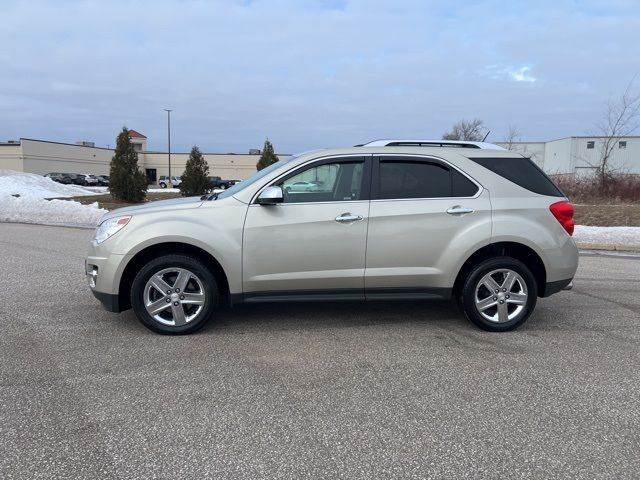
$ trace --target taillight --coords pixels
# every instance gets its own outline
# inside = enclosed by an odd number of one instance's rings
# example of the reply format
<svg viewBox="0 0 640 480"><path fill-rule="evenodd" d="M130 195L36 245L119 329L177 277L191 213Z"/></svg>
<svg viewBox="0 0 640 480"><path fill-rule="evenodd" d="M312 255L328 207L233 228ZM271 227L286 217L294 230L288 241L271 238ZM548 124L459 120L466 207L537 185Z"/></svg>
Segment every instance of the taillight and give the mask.
<svg viewBox="0 0 640 480"><path fill-rule="evenodd" d="M575 225L574 220L574 210L573 206L570 202L566 201L561 201L550 205L549 209L555 218L556 218L569 235L573 234Z"/></svg>

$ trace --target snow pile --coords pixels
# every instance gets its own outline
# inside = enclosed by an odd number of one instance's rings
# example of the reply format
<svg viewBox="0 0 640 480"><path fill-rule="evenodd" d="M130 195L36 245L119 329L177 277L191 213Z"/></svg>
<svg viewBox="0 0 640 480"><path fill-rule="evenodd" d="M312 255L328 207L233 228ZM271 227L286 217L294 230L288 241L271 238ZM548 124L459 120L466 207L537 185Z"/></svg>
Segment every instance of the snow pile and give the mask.
<svg viewBox="0 0 640 480"><path fill-rule="evenodd" d="M32 223L38 224L93 227L97 225L101 217L107 210L99 208L97 201L87 206L75 201L63 200L48 200L30 197L20 197L4 196L0 194L0 222L9 222Z"/></svg>
<svg viewBox="0 0 640 480"><path fill-rule="evenodd" d="M21 197L44 198L60 198L78 196L94 195L95 192L73 185L66 185L55 182L49 178L39 175L27 173L23 173L10 170L0 170L0 196L9 195L20 195Z"/></svg>
<svg viewBox="0 0 640 480"><path fill-rule="evenodd" d="M574 234L574 238L577 243L586 244L592 244L628 246L640 246L640 227L604 227L576 225Z"/></svg>
<svg viewBox="0 0 640 480"><path fill-rule="evenodd" d="M58 200L47 200L45 198L93 195L95 193L76 186L59 184L46 177L37 175L6 170L0 170L0 222L15 222L59 225L82 226L96 226L101 216L108 211L100 208L97 203L83 205L76 201Z"/></svg>

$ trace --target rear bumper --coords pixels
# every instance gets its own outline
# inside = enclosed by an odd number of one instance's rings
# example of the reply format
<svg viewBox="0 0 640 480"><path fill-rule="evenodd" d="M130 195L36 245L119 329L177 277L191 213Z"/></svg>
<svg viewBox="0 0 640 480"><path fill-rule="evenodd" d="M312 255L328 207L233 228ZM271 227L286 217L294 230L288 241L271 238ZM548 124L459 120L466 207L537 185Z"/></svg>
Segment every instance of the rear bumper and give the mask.
<svg viewBox="0 0 640 480"><path fill-rule="evenodd" d="M547 297L551 295L559 292L563 290L571 290L573 287L573 278L558 281L548 282L546 283L545 288L543 292L542 291L540 297Z"/></svg>
<svg viewBox="0 0 640 480"><path fill-rule="evenodd" d="M92 290L93 295L100 301L105 309L110 312L119 313L124 310L122 310L119 300L119 296L117 295L99 292Z"/></svg>

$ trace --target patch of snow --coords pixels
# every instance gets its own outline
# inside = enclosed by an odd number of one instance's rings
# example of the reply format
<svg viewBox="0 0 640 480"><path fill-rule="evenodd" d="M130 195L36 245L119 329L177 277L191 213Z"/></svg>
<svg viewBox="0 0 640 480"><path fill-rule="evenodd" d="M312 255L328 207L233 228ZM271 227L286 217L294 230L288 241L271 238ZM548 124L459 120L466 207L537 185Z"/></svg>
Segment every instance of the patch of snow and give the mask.
<svg viewBox="0 0 640 480"><path fill-rule="evenodd" d="M109 193L109 188L106 186L86 186L82 187L82 188L94 193L92 194L105 194Z"/></svg>
<svg viewBox="0 0 640 480"><path fill-rule="evenodd" d="M152 186L148 187L148 192L159 193L177 193L181 192L179 188L171 188L151 187Z"/></svg>
<svg viewBox="0 0 640 480"><path fill-rule="evenodd" d="M49 178L40 175L18 172L10 170L0 170L0 197L7 195L20 195L21 197L38 198L64 198L76 196L81 196L94 195L94 192L79 186L73 185L66 185L55 182Z"/></svg>
<svg viewBox="0 0 640 480"><path fill-rule="evenodd" d="M40 198L22 196L17 198L9 195L0 197L0 222L14 222L53 225L61 225L91 227L95 227L102 216L107 210L99 208L97 201L88 205L84 205L76 201L64 200L47 200Z"/></svg>
<svg viewBox="0 0 640 480"><path fill-rule="evenodd" d="M577 243L590 244L604 244L627 245L640 245L640 227L603 227L576 225L573 237Z"/></svg>
<svg viewBox="0 0 640 480"><path fill-rule="evenodd" d="M38 175L5 170L0 170L0 222L13 222L78 226L95 226L106 211L100 208L96 202L87 206L75 201L59 200L46 200L46 198L63 198L78 196L94 195L96 193L81 187L56 183L49 178Z"/></svg>

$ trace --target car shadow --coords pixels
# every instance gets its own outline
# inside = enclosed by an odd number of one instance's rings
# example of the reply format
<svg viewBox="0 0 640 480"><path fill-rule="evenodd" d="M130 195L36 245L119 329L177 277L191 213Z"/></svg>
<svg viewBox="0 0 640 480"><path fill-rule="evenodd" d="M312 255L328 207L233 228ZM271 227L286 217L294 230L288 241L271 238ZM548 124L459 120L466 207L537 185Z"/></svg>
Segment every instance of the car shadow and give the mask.
<svg viewBox="0 0 640 480"><path fill-rule="evenodd" d="M462 325L468 325L462 314L452 301L373 301L307 302L294 302L243 304L228 308L221 309L210 323L204 327L203 332L213 332L221 329L266 328L279 330L307 328L311 329L326 328L354 328L375 325L410 323L429 323L438 322Z"/></svg>

